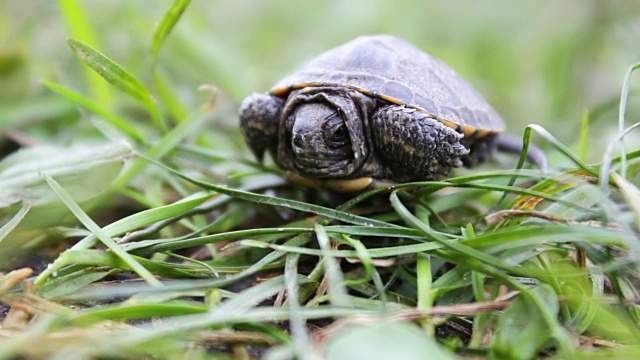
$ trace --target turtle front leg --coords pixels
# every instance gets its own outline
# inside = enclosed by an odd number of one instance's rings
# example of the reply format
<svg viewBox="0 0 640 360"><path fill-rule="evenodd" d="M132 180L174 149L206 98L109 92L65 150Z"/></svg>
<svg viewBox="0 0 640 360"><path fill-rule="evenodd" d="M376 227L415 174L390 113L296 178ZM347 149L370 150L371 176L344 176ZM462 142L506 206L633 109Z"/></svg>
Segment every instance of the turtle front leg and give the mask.
<svg viewBox="0 0 640 360"><path fill-rule="evenodd" d="M278 136L278 129L283 107L283 100L275 96L267 94L254 94L244 99L239 111L240 123L240 128L245 140L258 160L262 163L265 150L269 150L275 161L276 155Z"/></svg>
<svg viewBox="0 0 640 360"><path fill-rule="evenodd" d="M458 167L462 165L461 157L470 151L460 143L462 134L421 112L414 109L399 105L391 105L382 107L373 114L371 127L373 138L377 152L383 160L387 169L387 175L391 180L401 182L405 181L428 180L437 179L448 175L453 167Z"/></svg>

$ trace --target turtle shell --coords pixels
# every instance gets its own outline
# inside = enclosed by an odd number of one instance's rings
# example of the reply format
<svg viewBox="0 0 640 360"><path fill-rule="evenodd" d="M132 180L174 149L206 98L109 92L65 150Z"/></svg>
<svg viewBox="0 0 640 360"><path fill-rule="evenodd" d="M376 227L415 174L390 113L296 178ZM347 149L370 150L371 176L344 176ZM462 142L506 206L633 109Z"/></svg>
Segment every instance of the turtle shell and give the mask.
<svg viewBox="0 0 640 360"><path fill-rule="evenodd" d="M504 131L505 125L498 114L478 92L452 69L441 61L427 54L405 41L390 35L360 36L350 42L321 54L299 70L281 80L271 89L270 93L279 96L286 96L291 90L312 86L331 86L351 88L368 95L380 98L391 103L408 106L428 114L452 128L458 129L467 136L475 133L477 136Z"/></svg>

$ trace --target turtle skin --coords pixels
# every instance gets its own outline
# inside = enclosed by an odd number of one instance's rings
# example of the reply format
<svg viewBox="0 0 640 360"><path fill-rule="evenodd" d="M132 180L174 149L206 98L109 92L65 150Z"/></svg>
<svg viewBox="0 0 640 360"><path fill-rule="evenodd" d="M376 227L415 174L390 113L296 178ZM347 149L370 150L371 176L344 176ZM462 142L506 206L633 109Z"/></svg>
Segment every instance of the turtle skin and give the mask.
<svg viewBox="0 0 640 360"><path fill-rule="evenodd" d="M359 191L382 184L439 179L448 176L452 168L464 165L472 166L490 157L496 147L495 137L504 129L504 124L498 115L477 91L445 64L398 38L382 35L360 38L320 55L306 66L281 80L268 93L251 95L244 100L239 111L241 130L247 143L258 159L262 160L265 152L269 152L278 166L288 170L291 179L306 185L324 187L340 191Z"/></svg>

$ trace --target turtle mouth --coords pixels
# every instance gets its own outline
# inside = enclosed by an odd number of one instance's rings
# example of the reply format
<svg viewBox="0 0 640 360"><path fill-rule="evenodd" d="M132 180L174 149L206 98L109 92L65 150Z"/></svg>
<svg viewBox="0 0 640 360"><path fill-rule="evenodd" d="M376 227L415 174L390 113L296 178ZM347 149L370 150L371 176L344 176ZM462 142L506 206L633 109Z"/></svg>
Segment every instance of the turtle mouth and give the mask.
<svg viewBox="0 0 640 360"><path fill-rule="evenodd" d="M348 164L351 158L329 158L322 154L296 153L294 161L297 170L302 173L313 175L320 170L339 168Z"/></svg>
<svg viewBox="0 0 640 360"><path fill-rule="evenodd" d="M301 146L294 141L291 146L295 166L297 171L310 175L316 175L322 173L328 173L340 171L340 169L348 165L354 159L354 154L349 143L339 147L330 147L318 142L310 142Z"/></svg>
<svg viewBox="0 0 640 360"><path fill-rule="evenodd" d="M307 166L312 166L327 167L338 162L351 160L353 156L349 156L349 154L331 153L326 154L322 153L311 152L304 149L293 148L295 158L297 163Z"/></svg>

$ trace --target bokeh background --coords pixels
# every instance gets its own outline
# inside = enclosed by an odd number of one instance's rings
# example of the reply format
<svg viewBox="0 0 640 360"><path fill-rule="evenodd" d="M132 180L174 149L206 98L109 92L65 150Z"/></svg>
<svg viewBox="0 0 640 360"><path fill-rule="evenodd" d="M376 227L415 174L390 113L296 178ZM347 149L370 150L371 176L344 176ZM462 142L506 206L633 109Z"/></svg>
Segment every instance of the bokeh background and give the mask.
<svg viewBox="0 0 640 360"><path fill-rule="evenodd" d="M502 115L513 133L521 134L527 123L540 123L572 149L578 146L580 125L585 109L590 111L590 146L587 160L598 162L607 143L617 132L617 110L623 79L630 66L640 60L640 2L582 0L550 1L464 1L358 0L270 1L236 0L209 1L195 0L190 6L161 50L158 65L181 100L185 109L196 109L208 97L195 89L202 83L213 84L222 90L214 121L216 130L229 138L211 144L227 150L232 146L245 151L238 135L236 110L242 98L251 93L265 91L277 80L321 52L363 34L388 33L404 38L429 53L444 60L477 87ZM42 86L40 79L53 81L85 94L132 118L138 116L135 104L107 85L103 88L92 86L86 79L88 72L64 41L73 32L72 25L65 23L60 3L66 1L21 0L0 2L0 128L28 136L32 142L69 142L92 132L91 115L79 112L73 104ZM154 25L171 4L171 0L115 0L111 1L77 0L94 31L80 38L104 53L149 84L149 44ZM638 104L633 91L639 86L633 84L627 119L628 123L637 122Z"/></svg>

